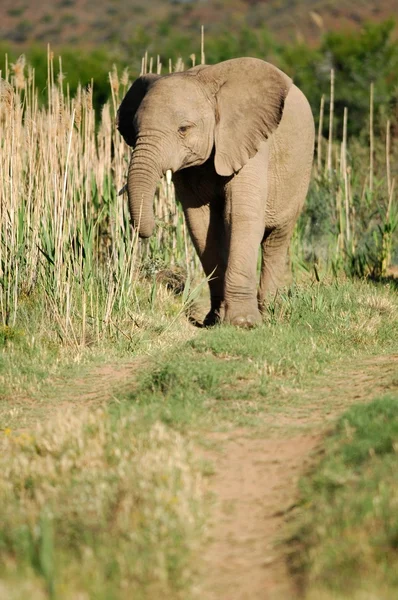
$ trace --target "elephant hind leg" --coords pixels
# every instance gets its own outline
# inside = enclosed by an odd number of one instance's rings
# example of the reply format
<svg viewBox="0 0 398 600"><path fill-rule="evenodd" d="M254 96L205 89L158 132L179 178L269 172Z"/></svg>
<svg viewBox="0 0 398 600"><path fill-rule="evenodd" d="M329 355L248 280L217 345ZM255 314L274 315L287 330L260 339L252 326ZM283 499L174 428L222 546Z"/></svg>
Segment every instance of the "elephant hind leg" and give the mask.
<svg viewBox="0 0 398 600"><path fill-rule="evenodd" d="M288 261L288 251L293 229L292 224L271 230L266 232L261 245L262 249L262 257L260 281L258 296L258 302L260 311L262 311L266 302L275 295L277 291L286 281Z"/></svg>

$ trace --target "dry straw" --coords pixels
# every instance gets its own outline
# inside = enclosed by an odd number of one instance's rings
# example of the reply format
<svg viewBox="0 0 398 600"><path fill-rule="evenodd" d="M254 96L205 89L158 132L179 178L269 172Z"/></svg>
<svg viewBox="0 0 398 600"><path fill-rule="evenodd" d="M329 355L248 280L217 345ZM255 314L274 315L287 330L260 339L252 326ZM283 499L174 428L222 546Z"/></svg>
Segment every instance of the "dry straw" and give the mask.
<svg viewBox="0 0 398 600"><path fill-rule="evenodd" d="M374 86L373 81L370 85L370 97L369 120L369 136L370 140L369 153L369 189L372 194L374 187Z"/></svg>
<svg viewBox="0 0 398 600"><path fill-rule="evenodd" d="M321 172L322 162L322 136L323 126L324 114L325 96L322 94L320 106L319 122L318 126L317 149L317 168L319 174Z"/></svg>
<svg viewBox="0 0 398 600"><path fill-rule="evenodd" d="M330 98L329 121L329 127L328 148L327 157L326 172L330 177L332 173L332 163L333 141L333 128L334 106L334 71L332 68L330 76Z"/></svg>
<svg viewBox="0 0 398 600"><path fill-rule="evenodd" d="M48 46L47 85L48 102L46 107L39 106L34 70L27 66L23 56L10 66L6 57L3 77L0 81L0 125L3 133L0 160L0 324L15 326L22 298L35 294L43 296L51 319L56 322L62 341L78 346L86 344L93 330L97 339L114 323L127 316L136 298L136 286L142 256L169 264L178 264L191 273L196 269L197 261L186 231L181 210L175 200L173 186L165 181L161 182L156 192L155 211L158 227L155 236L143 245L131 228L125 197L116 194L124 186L131 152L116 130L115 117L119 103L131 83L126 69L120 77L115 66L109 75L111 99L96 116L93 105L93 87L79 88L74 98L70 97L60 58L56 59ZM355 252L359 242L355 210L361 210L375 186L374 152L374 86L370 87L370 162L364 182L356 171L354 176L348 153L348 110L343 111L343 143L334 142L334 93L335 77L332 69L330 77L329 129L326 156L322 153L325 98L321 98L317 145L317 185L322 187L325 174L335 199L336 220L339 228L338 239L333 241L340 257ZM391 126L388 121L386 129L386 209L382 219L382 272L387 272L392 253L392 238L395 225L394 180L391 161ZM159 74L162 67L159 56L155 60L146 54L142 62L142 73L155 69ZM169 60L169 72L184 70L185 66L181 58L174 64ZM205 61L203 27L201 33L201 64ZM355 208L354 197L360 198Z"/></svg>
<svg viewBox="0 0 398 600"><path fill-rule="evenodd" d="M315 180L318 190L329 191L334 200L337 235L332 241L337 261L341 265L347 259L346 268L351 268L355 261L359 261L359 271L362 275L368 273L379 276L388 274L393 252L393 238L398 228L398 214L394 201L395 183L392 164L391 122L387 119L385 146L385 173L375 161L374 84L370 83L369 110L369 147L366 162L363 169L357 167L354 173L348 149L349 116L347 106L342 115L342 139L341 143L334 139L334 112L335 76L333 68L330 74L329 124L326 157L323 156L322 149L325 142L322 136L325 106L324 96L321 97L318 126ZM372 233L373 252L363 251L361 256L357 254L360 245L364 246L363 238ZM357 218L361 212L363 223ZM355 195L359 200L354 201Z"/></svg>
<svg viewBox="0 0 398 600"><path fill-rule="evenodd" d="M88 331L92 329L97 337L113 322L127 314L134 299L142 252L141 243L131 228L125 198L117 196L117 190L123 187L131 152L116 129L115 118L118 105L129 84L128 73L124 71L120 79L115 66L110 74L111 104L105 104L99 116L94 112L92 86L78 89L74 99L66 92L61 60L57 60L57 69L52 51L48 47L48 107L38 107L33 71L29 69L27 78L25 59L21 58L6 71L8 79L0 80L0 121L3 137L0 160L0 323L15 326L21 299L25 294L43 294L50 315L57 325L62 339L76 346L84 345L87 341ZM162 184L156 193L155 212L161 222L155 240L151 241L151 254L161 253L167 261L194 266L193 251L186 239L181 210L176 204L172 187ZM153 68L153 62L145 56L142 71ZM175 69L184 68L180 60ZM156 67L160 70L159 58Z"/></svg>

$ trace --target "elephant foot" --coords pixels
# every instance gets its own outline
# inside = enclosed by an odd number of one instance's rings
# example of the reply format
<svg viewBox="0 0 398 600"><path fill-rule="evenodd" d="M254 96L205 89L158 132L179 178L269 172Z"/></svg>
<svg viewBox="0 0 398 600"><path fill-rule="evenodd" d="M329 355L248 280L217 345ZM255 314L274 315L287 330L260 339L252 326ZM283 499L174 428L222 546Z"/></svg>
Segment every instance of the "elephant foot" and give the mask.
<svg viewBox="0 0 398 600"><path fill-rule="evenodd" d="M203 327L211 327L216 325L222 322L222 316L219 310L210 310L208 314L206 316L203 322Z"/></svg>
<svg viewBox="0 0 398 600"><path fill-rule="evenodd" d="M247 312L243 310L231 312L232 311L227 311L225 318L225 322L237 327L250 329L262 323L261 313L257 310L252 309Z"/></svg>
<svg viewBox="0 0 398 600"><path fill-rule="evenodd" d="M237 327L249 329L258 326L261 322L261 318L257 315L248 315L244 316L237 316L228 322Z"/></svg>

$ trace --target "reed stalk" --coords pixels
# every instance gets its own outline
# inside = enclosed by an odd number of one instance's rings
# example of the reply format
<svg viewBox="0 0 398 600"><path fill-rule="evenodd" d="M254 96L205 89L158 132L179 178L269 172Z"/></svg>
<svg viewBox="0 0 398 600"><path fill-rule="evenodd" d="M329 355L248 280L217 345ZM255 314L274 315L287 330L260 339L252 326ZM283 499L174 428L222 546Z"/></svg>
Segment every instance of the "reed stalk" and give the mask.
<svg viewBox="0 0 398 600"><path fill-rule="evenodd" d="M204 39L204 27L202 24L201 29L201 64L203 65L205 64L205 60Z"/></svg>
<svg viewBox="0 0 398 600"><path fill-rule="evenodd" d="M370 97L369 120L369 136L370 140L369 153L369 189L371 193L373 193L374 183L374 85L373 81L370 85Z"/></svg>
<svg viewBox="0 0 398 600"><path fill-rule="evenodd" d="M347 107L344 108L343 125L342 160L342 171L344 182L345 211L346 239L347 246L351 239L350 214L349 181L349 177L347 161L347 131L348 111Z"/></svg>
<svg viewBox="0 0 398 600"><path fill-rule="evenodd" d="M318 126L317 149L317 166L318 174L322 173L321 172L322 166L322 134L323 128L324 112L325 98L324 93L321 98L320 107L319 122Z"/></svg>
<svg viewBox="0 0 398 600"><path fill-rule="evenodd" d="M12 85L4 79L0 81L0 125L3 137L0 152L0 325L12 327L16 325L22 299L30 295L43 304L43 314L48 315L48 325L53 324L64 343L80 349L92 336L98 340L115 324L127 317L135 298L143 246L136 233L131 230L126 200L116 194L125 181L131 151L116 130L115 121L121 85L125 93L129 83L126 71L120 80L115 66L109 75L111 101L105 105L97 119L93 108L92 86L78 89L75 97L71 98L64 80L62 60L56 60L49 46L47 56L47 107L38 107L34 73L28 69L28 79L24 59L17 61L10 73ZM157 248L173 262L183 265L192 263L193 250L182 229L182 210L175 203L173 189L167 193L160 185L155 201L157 214L161 215L162 226L158 227ZM154 67L146 56L143 62L143 71ZM156 68L160 70L159 57Z"/></svg>
<svg viewBox="0 0 398 600"><path fill-rule="evenodd" d="M391 178L391 164L390 160L391 150L391 124L390 120L387 120L386 129L386 166L387 186L387 190L388 196L390 199L391 191L391 185L392 187Z"/></svg>
<svg viewBox="0 0 398 600"><path fill-rule="evenodd" d="M335 78L334 69L331 69L330 80L330 98L329 121L328 149L327 155L326 172L330 178L331 177L332 171L332 163L333 141L333 128L334 106L334 92Z"/></svg>
<svg viewBox="0 0 398 600"><path fill-rule="evenodd" d="M393 234L398 228L398 212L393 217L393 202L395 187L395 178L393 178L391 184L390 192L388 196L388 202L382 230L382 244L381 255L382 259L381 264L381 275L385 277L388 273L388 269L391 263L393 240Z"/></svg>

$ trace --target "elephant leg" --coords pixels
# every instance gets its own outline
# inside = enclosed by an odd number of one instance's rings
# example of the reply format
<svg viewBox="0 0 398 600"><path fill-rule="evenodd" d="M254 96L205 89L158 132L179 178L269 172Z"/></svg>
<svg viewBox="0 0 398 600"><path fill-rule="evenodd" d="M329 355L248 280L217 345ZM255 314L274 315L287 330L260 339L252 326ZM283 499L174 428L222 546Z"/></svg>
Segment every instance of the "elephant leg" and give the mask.
<svg viewBox="0 0 398 600"><path fill-rule="evenodd" d="M184 205L184 212L191 238L199 257L205 273L209 280L209 284L211 308L204 320L204 326L211 326L223 320L224 304L224 284L226 257L225 246L225 237L223 217L223 213L221 207L210 204L194 206L191 202L189 206Z"/></svg>
<svg viewBox="0 0 398 600"><path fill-rule="evenodd" d="M226 262L226 242L223 213L224 209L224 201L222 190L218 184L219 179L215 173L212 161L209 161L202 166L183 170L174 174L173 179L177 195L182 205L191 239L197 252L205 273L209 280L211 308L204 320L204 326L214 325L223 319L224 303L224 281Z"/></svg>
<svg viewBox="0 0 398 600"><path fill-rule="evenodd" d="M262 310L267 299L272 297L283 284L286 273L288 258L288 250L293 228L291 224L287 226L272 229L265 234L262 244L262 257L260 281L258 296L258 302L260 310Z"/></svg>
<svg viewBox="0 0 398 600"><path fill-rule="evenodd" d="M225 300L225 322L242 327L252 327L261 321L261 316L258 309L257 296L257 268L258 252L264 233L264 195L254 186L243 186L240 193L236 195L239 186L234 182L234 189L231 197L227 202L226 212L227 234L229 245L228 263L225 276L224 296ZM244 202L242 201L243 189L246 193Z"/></svg>

